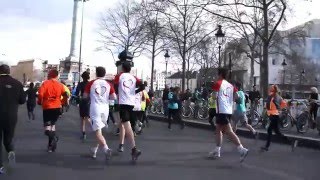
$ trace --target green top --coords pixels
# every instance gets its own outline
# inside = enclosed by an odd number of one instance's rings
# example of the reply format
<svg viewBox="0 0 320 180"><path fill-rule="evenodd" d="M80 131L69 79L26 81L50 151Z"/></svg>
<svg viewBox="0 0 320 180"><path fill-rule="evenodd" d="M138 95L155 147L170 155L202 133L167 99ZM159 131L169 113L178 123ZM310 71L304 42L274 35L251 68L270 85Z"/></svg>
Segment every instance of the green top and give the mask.
<svg viewBox="0 0 320 180"><path fill-rule="evenodd" d="M236 104L236 110L240 112L246 112L245 101L245 95L243 91L238 91L237 93L239 97L240 98L239 103Z"/></svg>
<svg viewBox="0 0 320 180"><path fill-rule="evenodd" d="M213 97L211 96L208 101L209 104L209 108L212 109L217 107L216 97Z"/></svg>

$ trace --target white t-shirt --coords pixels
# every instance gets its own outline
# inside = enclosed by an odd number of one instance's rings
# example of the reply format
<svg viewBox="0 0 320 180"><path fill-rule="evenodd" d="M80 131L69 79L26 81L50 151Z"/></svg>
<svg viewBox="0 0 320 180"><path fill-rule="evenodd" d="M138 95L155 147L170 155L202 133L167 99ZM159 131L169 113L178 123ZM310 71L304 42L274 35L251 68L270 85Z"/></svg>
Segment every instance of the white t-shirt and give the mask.
<svg viewBox="0 0 320 180"><path fill-rule="evenodd" d="M126 105L135 106L135 98L136 92L135 94L136 86L136 85L141 83L141 81L137 78L129 73L121 73L115 77L114 83L118 88L119 104L122 105Z"/></svg>
<svg viewBox="0 0 320 180"><path fill-rule="evenodd" d="M105 112L106 109L109 109L109 95L111 95L115 93L115 91L112 85L109 84L106 80L100 79L95 79L97 80L90 81L85 88L85 93L89 94L90 96L90 114L93 113L100 113Z"/></svg>
<svg viewBox="0 0 320 180"><path fill-rule="evenodd" d="M142 109L141 110L142 98L142 92L140 92L136 94L135 97L135 104L133 110L134 111L141 111Z"/></svg>
<svg viewBox="0 0 320 180"><path fill-rule="evenodd" d="M234 100L233 93L237 91L232 84L225 80L220 80L215 84L212 86L213 91L217 92L217 106L216 110L218 114L230 114L230 116L233 112L233 108Z"/></svg>

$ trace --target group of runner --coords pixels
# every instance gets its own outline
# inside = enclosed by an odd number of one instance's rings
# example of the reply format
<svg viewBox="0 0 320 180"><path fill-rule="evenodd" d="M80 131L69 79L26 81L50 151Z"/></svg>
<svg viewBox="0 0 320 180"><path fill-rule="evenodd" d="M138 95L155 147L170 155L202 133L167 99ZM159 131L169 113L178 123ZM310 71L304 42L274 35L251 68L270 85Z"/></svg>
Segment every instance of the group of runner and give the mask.
<svg viewBox="0 0 320 180"><path fill-rule="evenodd" d="M112 157L112 151L108 145L106 138L102 135L102 129L108 126L107 122L110 115L109 109L111 104L115 103L115 109L120 113L112 113L112 116L119 129L119 143L118 152L124 152L124 138L127 137L131 148L132 161L136 161L141 154L141 150L137 148L135 140L135 123L141 121L143 124L146 119L146 107L150 100L145 89L146 84L134 76L130 74L131 66L130 62L122 62L122 70L111 83L104 79L106 72L105 67L96 67L96 80L89 81L90 76L86 71L82 75L83 82L79 83L75 93L79 96L79 107L80 115L82 119L81 124L82 139L86 140L86 123L89 122L93 131L95 132L96 142L91 149L92 157L96 158L99 149L102 150L107 160ZM215 128L216 142L216 147L209 153L209 157L218 158L221 156L222 140L224 134L228 135L230 140L235 144L240 155L240 160L242 163L248 154L249 150L243 146L237 135L235 134L236 126L232 127L232 123L241 120L256 138L259 134L249 125L246 117L245 96L240 82L233 85L226 80L228 74L228 70L222 68L218 70L218 81L214 83L212 89L214 91L209 99L210 113L210 119L216 116L216 123L209 122ZM59 138L56 132L56 123L62 113L61 109L65 100L70 98L70 93L58 79L59 75L58 70L51 70L48 74L48 80L44 81L38 90L37 101L36 100L36 93L32 84L27 92L28 96L27 104L29 119L34 119L34 115L33 110L35 103L42 106L43 112L44 133L48 140L47 148L48 152L53 152L56 150ZM10 76L10 70L8 66L0 66L0 94L5 103L0 103L1 116L7 121L1 121L0 144L4 135L4 144L8 154L9 161L15 161L15 157L12 140L17 119L18 104L23 104L26 99L22 84ZM297 141L289 141L279 130L278 124L279 118L279 110L286 105L284 100L279 96L277 86L273 85L270 89L270 95L267 102L268 115L270 116L271 123L268 129L268 136L266 145L261 149L267 152L271 141L272 129L278 135L284 139L291 142L293 148L297 145ZM179 121L182 129L185 125L181 117L180 109L182 104L178 96L181 89L177 87L168 93L168 127L171 131L172 118ZM0 173L4 172L2 165L2 158L0 157ZM233 109L234 102L236 102L236 110ZM0 155L3 147L0 146ZM15 99L10 99L10 97L15 97Z"/></svg>

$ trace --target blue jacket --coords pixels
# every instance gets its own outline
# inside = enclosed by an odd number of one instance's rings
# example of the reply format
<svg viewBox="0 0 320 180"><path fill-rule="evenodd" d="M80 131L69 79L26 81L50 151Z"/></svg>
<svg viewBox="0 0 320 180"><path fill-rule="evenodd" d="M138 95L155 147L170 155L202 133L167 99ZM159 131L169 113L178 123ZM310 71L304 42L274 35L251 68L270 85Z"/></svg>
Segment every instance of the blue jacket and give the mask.
<svg viewBox="0 0 320 180"><path fill-rule="evenodd" d="M170 109L179 109L179 101L177 95L172 92L169 92L168 97L169 102L168 107Z"/></svg>

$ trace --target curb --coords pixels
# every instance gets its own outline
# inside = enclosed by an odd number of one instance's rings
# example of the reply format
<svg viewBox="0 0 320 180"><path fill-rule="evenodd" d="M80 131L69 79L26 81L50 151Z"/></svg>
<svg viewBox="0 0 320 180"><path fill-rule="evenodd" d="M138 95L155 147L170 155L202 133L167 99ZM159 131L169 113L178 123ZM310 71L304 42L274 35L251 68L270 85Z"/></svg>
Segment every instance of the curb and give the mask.
<svg viewBox="0 0 320 180"><path fill-rule="evenodd" d="M298 146L301 147L316 149L320 150L320 138L305 137L297 135L286 134L284 133L286 137L290 139L294 139L298 140ZM210 125L209 124L209 123L193 121L194 120L186 120L188 121L184 121L186 125L194 128L198 128L208 130L212 130ZM240 127L238 127L237 131L237 135L244 137L253 139L254 138L250 131L244 128ZM167 122L167 120L165 117L156 115L147 115L150 119L163 122ZM276 136L272 136L272 142L277 143L286 144L290 145L287 142L280 138ZM258 129L256 130L259 134L259 140L266 140L267 136L267 133L261 130Z"/></svg>

